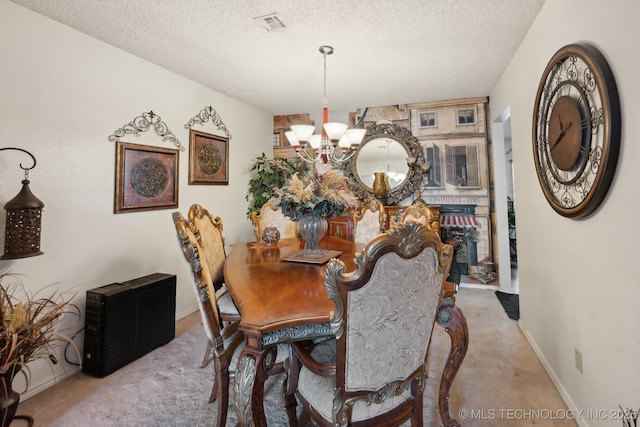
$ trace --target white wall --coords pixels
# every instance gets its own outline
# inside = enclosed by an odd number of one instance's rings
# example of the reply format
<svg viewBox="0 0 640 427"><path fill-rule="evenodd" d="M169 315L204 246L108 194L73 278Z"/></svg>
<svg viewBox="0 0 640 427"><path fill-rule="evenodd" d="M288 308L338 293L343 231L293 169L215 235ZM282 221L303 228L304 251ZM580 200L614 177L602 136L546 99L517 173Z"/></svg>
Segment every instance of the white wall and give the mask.
<svg viewBox="0 0 640 427"><path fill-rule="evenodd" d="M195 310L196 304L186 264L179 249L170 210L114 214L115 144L107 139L116 130L143 113L154 110L187 149L180 153L179 176L179 210L185 215L192 203L199 203L223 218L227 247L235 242L254 240L251 225L245 214L247 207L245 199L252 161L262 152L272 153L272 116L158 67L5 0L0 1L0 147L18 146L35 154L38 164L30 173L31 189L45 204L42 223L42 256L11 261L0 261L0 271L19 273L25 286L32 292L54 283L56 289L78 292L74 300L84 311L85 291L92 288L157 272L177 274L178 282L176 317L181 317ZM188 156L189 132L183 126L206 105L215 108L232 135L230 142L230 174L228 186L188 185ZM4 204L19 192L24 174L17 164L31 165L30 158L19 152L5 151L0 154L0 203ZM63 363L52 371L45 362L32 365L32 384L23 399L52 383L74 372L78 368ZM125 136L122 141L176 149L172 142L165 142L151 129L139 136ZM211 123L193 128L215 134L222 133ZM83 319L70 325L77 330L85 324ZM82 347L81 332L75 341ZM0 220L4 227L3 209Z"/></svg>
<svg viewBox="0 0 640 427"><path fill-rule="evenodd" d="M640 192L637 184L640 180L640 146L637 141L640 130L640 87L637 75L640 64L638 52L640 3L635 0L613 0L604 5L600 0L548 0L508 68L491 94L492 120L509 105L511 114L516 203L521 317L520 324L571 407L578 409L615 410L620 406L637 410L640 405L640 310L637 305L640 300L640 267L636 247L640 238L637 214L640 209ZM534 100L539 80L548 61L560 47L578 41L587 41L597 46L607 58L617 81L623 117L621 150L615 178L608 195L599 209L590 217L579 220L565 218L555 213L547 203L538 184L534 167L531 132ZM619 426L623 423L609 416L605 419L580 420L580 425L601 426ZM574 346L582 352L584 374L580 374L574 365Z"/></svg>

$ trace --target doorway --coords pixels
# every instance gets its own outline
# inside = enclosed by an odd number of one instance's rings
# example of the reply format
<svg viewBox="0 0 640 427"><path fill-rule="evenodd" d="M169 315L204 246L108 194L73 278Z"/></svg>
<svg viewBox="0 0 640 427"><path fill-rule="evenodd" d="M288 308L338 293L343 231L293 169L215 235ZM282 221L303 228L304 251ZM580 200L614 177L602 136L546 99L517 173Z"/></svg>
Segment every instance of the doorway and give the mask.
<svg viewBox="0 0 640 427"><path fill-rule="evenodd" d="M494 169L495 179L495 205L497 220L498 258L500 292L519 294L517 259L517 245L515 205L515 192L513 166L511 128L510 109L508 106L492 124Z"/></svg>

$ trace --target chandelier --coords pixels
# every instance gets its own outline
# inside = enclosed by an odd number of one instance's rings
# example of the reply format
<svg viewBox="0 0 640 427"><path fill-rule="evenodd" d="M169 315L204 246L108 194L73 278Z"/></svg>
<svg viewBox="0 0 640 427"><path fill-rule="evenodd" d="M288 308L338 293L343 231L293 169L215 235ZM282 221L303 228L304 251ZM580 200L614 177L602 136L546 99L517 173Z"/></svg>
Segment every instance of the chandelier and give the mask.
<svg viewBox="0 0 640 427"><path fill-rule="evenodd" d="M334 49L330 46L322 46L318 49L323 55L323 85L324 93L322 115L322 126L320 134L314 134L315 126L309 125L292 125L291 130L285 133L290 143L295 149L298 156L307 162L311 163L320 161L324 164L331 162L344 162L351 158L357 150L367 129L348 129L348 124L336 123L329 123L328 114L326 87L326 56L333 54Z"/></svg>

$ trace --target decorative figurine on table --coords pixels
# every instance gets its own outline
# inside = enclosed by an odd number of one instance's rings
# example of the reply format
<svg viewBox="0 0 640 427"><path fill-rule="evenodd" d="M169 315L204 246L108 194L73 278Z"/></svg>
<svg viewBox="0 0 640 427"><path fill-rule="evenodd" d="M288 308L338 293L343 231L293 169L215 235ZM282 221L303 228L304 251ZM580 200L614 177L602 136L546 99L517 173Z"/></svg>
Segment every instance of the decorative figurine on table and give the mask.
<svg viewBox="0 0 640 427"><path fill-rule="evenodd" d="M263 232L261 238L263 245L268 246L273 246L277 245L277 244L280 239L280 233L277 227L266 227Z"/></svg>

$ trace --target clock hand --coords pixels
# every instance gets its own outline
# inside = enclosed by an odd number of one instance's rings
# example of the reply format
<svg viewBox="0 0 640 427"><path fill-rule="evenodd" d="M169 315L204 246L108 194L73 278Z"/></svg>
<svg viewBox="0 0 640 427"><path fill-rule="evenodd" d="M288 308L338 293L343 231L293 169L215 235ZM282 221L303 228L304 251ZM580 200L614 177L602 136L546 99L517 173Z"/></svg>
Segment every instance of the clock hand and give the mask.
<svg viewBox="0 0 640 427"><path fill-rule="evenodd" d="M554 140L549 149L551 151L558 143L564 134L567 129L571 126L571 122L569 122L567 126L563 128L562 125L561 121L560 123L560 131L558 135Z"/></svg>

